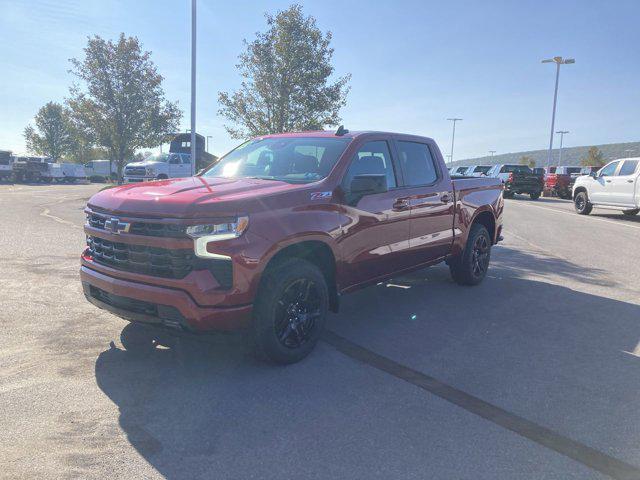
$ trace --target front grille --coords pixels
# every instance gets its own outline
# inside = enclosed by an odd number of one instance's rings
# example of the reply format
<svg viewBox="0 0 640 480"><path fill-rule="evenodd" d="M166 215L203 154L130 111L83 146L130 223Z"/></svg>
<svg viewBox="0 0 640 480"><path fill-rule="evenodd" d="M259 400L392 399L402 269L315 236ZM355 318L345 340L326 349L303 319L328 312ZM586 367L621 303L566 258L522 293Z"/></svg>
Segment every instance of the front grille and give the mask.
<svg viewBox="0 0 640 480"><path fill-rule="evenodd" d="M231 259L204 259L196 257L193 250L171 250L155 247L114 242L93 236L87 236L88 253L95 262L120 270L136 273L167 278L180 279L195 270L209 270L222 289L230 289L233 284L233 268Z"/></svg>
<svg viewBox="0 0 640 480"><path fill-rule="evenodd" d="M178 279L185 277L194 268L194 254L192 250L171 250L154 247L114 242L89 235L86 242L89 247L89 253L97 263L103 264L118 269L147 275Z"/></svg>
<svg viewBox="0 0 640 480"><path fill-rule="evenodd" d="M142 176L146 175L146 171L145 167L127 167L125 170L125 175L129 175Z"/></svg>
<svg viewBox="0 0 640 480"><path fill-rule="evenodd" d="M187 238L183 226L173 224L169 224L142 222L132 222L128 233L130 234L159 237L182 238ZM91 227L103 230L105 229L105 222L109 217L98 215L94 213L90 213L87 219L88 223Z"/></svg>

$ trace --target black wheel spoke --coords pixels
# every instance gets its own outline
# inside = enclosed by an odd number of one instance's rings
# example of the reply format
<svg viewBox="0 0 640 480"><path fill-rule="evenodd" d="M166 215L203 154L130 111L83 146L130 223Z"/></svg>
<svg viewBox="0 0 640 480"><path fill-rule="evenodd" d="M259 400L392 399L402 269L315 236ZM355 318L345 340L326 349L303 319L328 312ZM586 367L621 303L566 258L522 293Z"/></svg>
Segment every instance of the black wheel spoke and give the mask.
<svg viewBox="0 0 640 480"><path fill-rule="evenodd" d="M319 292L316 285L311 279L301 278L292 282L285 288L276 304L276 317L274 323L276 336L281 344L288 348L298 348L309 340L313 332L317 320L321 315Z"/></svg>

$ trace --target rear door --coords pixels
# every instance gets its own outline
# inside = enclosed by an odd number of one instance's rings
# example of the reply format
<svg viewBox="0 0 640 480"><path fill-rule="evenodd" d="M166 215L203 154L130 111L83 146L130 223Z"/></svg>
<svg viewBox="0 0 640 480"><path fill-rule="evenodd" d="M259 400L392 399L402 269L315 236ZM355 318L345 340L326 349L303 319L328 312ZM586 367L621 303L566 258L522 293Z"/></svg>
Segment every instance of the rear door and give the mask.
<svg viewBox="0 0 640 480"><path fill-rule="evenodd" d="M612 203L622 205L635 206L635 191L638 174L637 174L640 161L636 159L623 161L621 166L615 174L610 178L611 182L608 186L610 190L609 197Z"/></svg>
<svg viewBox="0 0 640 480"><path fill-rule="evenodd" d="M453 239L454 197L452 182L448 175L439 168L442 163L438 161L438 151L436 145L410 140L404 140L400 138L394 142L402 178L404 200L409 203L411 210L411 221L409 243L409 248L412 264L417 264L434 260L443 257L450 252Z"/></svg>
<svg viewBox="0 0 640 480"><path fill-rule="evenodd" d="M386 139L373 138L360 146L352 158L341 183L345 198L340 208L341 220L341 234L338 240L342 257L346 266L344 275L347 279L346 287L370 282L410 266L410 261L407 256L410 221L410 204L403 198L404 190L399 188L398 169L393 157L391 145ZM360 175L374 175L385 176L388 191L355 197L350 192L350 186L353 178Z"/></svg>

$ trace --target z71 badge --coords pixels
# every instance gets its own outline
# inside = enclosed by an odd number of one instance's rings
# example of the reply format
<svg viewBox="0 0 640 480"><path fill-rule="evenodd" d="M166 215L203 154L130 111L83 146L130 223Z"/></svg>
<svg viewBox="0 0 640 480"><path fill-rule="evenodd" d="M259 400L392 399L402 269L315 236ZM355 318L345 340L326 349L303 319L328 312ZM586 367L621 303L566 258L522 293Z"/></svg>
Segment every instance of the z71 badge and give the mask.
<svg viewBox="0 0 640 480"><path fill-rule="evenodd" d="M332 193L331 191L328 191L324 192L314 192L310 194L310 198L311 200L315 200L328 199L332 197Z"/></svg>

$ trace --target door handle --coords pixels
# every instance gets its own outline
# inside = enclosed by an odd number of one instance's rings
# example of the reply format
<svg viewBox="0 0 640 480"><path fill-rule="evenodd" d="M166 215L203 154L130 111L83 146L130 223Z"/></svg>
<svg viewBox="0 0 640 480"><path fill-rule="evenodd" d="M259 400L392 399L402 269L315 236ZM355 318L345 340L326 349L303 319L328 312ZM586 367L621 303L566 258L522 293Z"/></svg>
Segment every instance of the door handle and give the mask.
<svg viewBox="0 0 640 480"><path fill-rule="evenodd" d="M447 203L451 200L451 196L447 193L443 193L440 198L441 202L446 204Z"/></svg>
<svg viewBox="0 0 640 480"><path fill-rule="evenodd" d="M628 179L627 182L630 183L634 183L634 180L632 179Z"/></svg>
<svg viewBox="0 0 640 480"><path fill-rule="evenodd" d="M408 200L404 199L396 199L393 205L393 209L396 210L406 210L410 208L410 204Z"/></svg>
<svg viewBox="0 0 640 480"><path fill-rule="evenodd" d="M611 180L605 180L606 183L611 183Z"/></svg>

